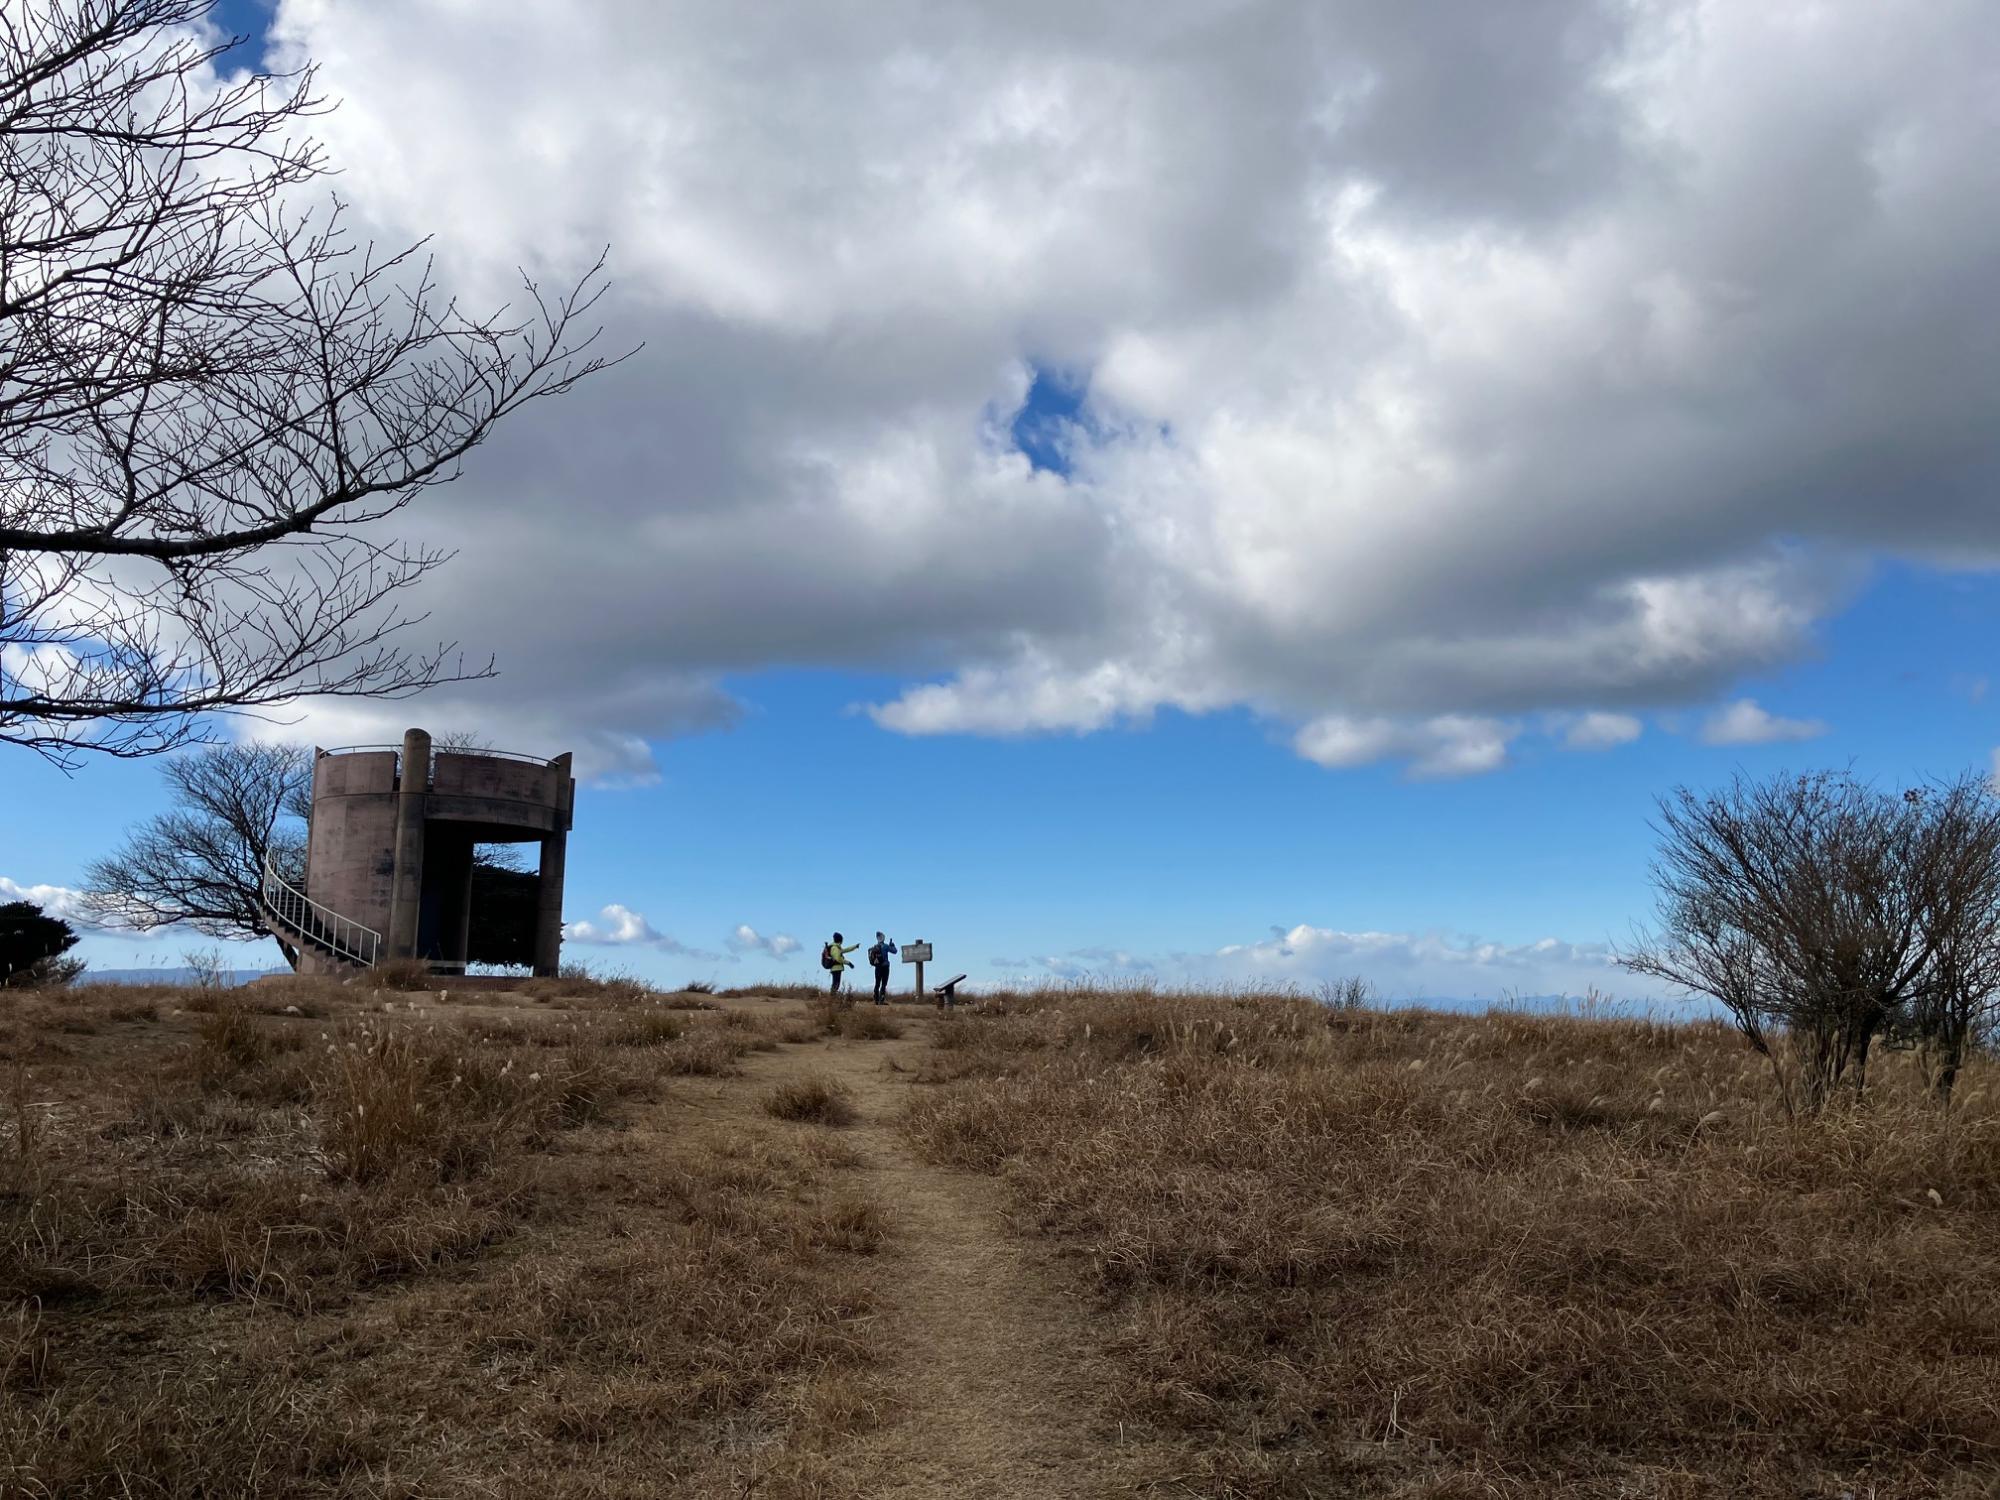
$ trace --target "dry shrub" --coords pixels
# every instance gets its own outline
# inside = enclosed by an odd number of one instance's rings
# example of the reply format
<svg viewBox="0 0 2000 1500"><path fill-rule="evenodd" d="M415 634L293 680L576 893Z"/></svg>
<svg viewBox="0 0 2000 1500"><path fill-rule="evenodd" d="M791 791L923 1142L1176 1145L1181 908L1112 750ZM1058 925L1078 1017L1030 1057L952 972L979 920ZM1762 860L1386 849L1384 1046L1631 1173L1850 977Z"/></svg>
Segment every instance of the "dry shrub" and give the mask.
<svg viewBox="0 0 2000 1500"><path fill-rule="evenodd" d="M249 1009L239 1002L229 1000L218 1004L198 1021L196 1029L206 1066L218 1071L231 1071L253 1066L267 1055L269 1044Z"/></svg>
<svg viewBox="0 0 2000 1500"><path fill-rule="evenodd" d="M361 1183L419 1168L448 1183L477 1175L513 1144L544 1145L552 1131L603 1118L613 1098L645 1090L643 1078L611 1064L604 1049L592 1044L526 1054L470 1045L462 1034L363 1029L329 1041L313 1099L330 1174Z"/></svg>
<svg viewBox="0 0 2000 1500"><path fill-rule="evenodd" d="M822 1034L858 1040L891 1039L903 1035L902 1024L887 1009L868 1002L856 1003L821 994L810 1007L811 1021Z"/></svg>
<svg viewBox="0 0 2000 1500"><path fill-rule="evenodd" d="M595 980L594 997L616 1003L634 1004L658 995L655 988L637 977L625 974L616 974Z"/></svg>
<svg viewBox="0 0 2000 1500"><path fill-rule="evenodd" d="M820 1076L810 1076L789 1081L777 1087L764 1100L765 1111L778 1119L842 1127L850 1123L857 1117L845 1089L836 1081Z"/></svg>
<svg viewBox="0 0 2000 1500"><path fill-rule="evenodd" d="M836 1022L837 1033L844 1038L860 1040L898 1039L903 1033L902 1024L883 1008L858 1005L841 1013Z"/></svg>
<svg viewBox="0 0 2000 1500"><path fill-rule="evenodd" d="M1984 1078L1954 1117L1927 1106L1913 1067L1884 1064L1872 1104L1801 1124L1781 1117L1739 1040L1717 1026L1324 1010L1305 1002L1063 994L1020 998L1003 1014L941 1023L937 1086L917 1095L904 1128L932 1160L1004 1175L1018 1226L1075 1247L1122 1374L1121 1417L1185 1434L1201 1493L1256 1495L1750 1496L1939 1495L2000 1477L2000 1399L1990 1375L2000 1351L2000 1121Z"/></svg>

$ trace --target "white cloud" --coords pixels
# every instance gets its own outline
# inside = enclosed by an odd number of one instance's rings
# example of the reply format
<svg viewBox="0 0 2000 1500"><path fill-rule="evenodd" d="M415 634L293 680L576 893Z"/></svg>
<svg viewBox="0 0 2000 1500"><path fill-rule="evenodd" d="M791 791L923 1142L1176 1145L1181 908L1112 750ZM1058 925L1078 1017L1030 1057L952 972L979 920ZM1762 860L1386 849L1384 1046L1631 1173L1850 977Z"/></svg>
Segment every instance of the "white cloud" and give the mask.
<svg viewBox="0 0 2000 1500"><path fill-rule="evenodd" d="M1271 927L1266 937L1206 952L1145 955L1110 946L1087 947L1060 954L990 960L989 967L1006 982L1030 984L1050 978L1066 981L1268 987L1314 991L1321 985L1359 976L1371 982L1385 999L1397 1000L1493 1001L1508 997L1582 996L1590 992L1631 1000L1672 999L1618 967L1611 945L1550 938L1512 944L1444 932L1349 931L1310 923Z"/></svg>
<svg viewBox="0 0 2000 1500"><path fill-rule="evenodd" d="M1447 778L1486 773L1505 765L1509 743L1519 732L1518 726L1491 719L1446 714L1414 723L1379 719L1360 720L1333 714L1304 725L1294 738L1294 747L1302 757L1329 768L1345 768L1390 758L1408 760L1410 775L1426 778Z"/></svg>
<svg viewBox="0 0 2000 1500"><path fill-rule="evenodd" d="M595 921L581 920L563 925L563 937L569 941L597 944L654 944L662 941L662 934L652 927L644 916L620 904L605 905Z"/></svg>
<svg viewBox="0 0 2000 1500"><path fill-rule="evenodd" d="M663 953L710 959L717 956L688 946L653 927L644 914L618 903L603 906L596 918L566 923L563 928L564 941L593 946L641 946L653 948Z"/></svg>
<svg viewBox="0 0 2000 1500"><path fill-rule="evenodd" d="M801 945L798 939L786 933L762 935L748 924L738 924L727 941L729 948L738 953L760 952L774 958L782 958L799 950Z"/></svg>
<svg viewBox="0 0 2000 1500"><path fill-rule="evenodd" d="M40 906L45 914L66 921L77 929L104 935L142 939L146 936L119 925L101 920L88 909L84 891L51 884L25 885L0 875L0 902L26 901Z"/></svg>
<svg viewBox="0 0 2000 1500"><path fill-rule="evenodd" d="M1390 757L1432 776L1502 765L1517 722L1700 705L1799 655L1878 555L1977 563L2000 555L2000 434L1988 412L2000 353L1962 330L1985 315L2000 222L1986 101L1999 42L1981 5L1697 6L1680 2L1426 9L1377 0L1219 8L1210 0L1011 6L809 8L774 26L759 7L670 4L411 6L403 0L283 0L277 33L320 61L339 110L320 124L358 214L392 238L440 230L441 273L476 302L506 295L517 263L558 273L613 245L610 342L648 344L636 360L502 429L459 483L412 508L405 532L460 553L423 591L431 629L500 656L501 680L450 691L394 716L468 722L504 748L576 748L583 775L650 776L652 740L730 721L730 683L765 666L863 669L908 683L872 712L903 733L1093 732L1162 710L1249 709L1334 766ZM1008 436L1036 365L1073 371L1089 390L1080 420L1046 434L1073 459L1067 478L1034 471Z"/></svg>
<svg viewBox="0 0 2000 1500"><path fill-rule="evenodd" d="M1201 978L1256 982L1288 982L1307 986L1358 975L1372 981L1389 998L1494 999L1505 993L1533 996L1581 994L1590 989L1629 996L1647 994L1642 982L1617 967L1610 946L1549 938L1513 945L1450 934L1365 931L1356 932L1300 923L1290 928L1275 927L1261 941L1224 947L1213 954L1186 957L1192 973Z"/></svg>
<svg viewBox="0 0 2000 1500"><path fill-rule="evenodd" d="M85 906L83 892L69 888L50 884L24 885L5 877L0 877L0 901L11 902L22 901L34 903L42 908L44 913L80 927L96 925Z"/></svg>
<svg viewBox="0 0 2000 1500"><path fill-rule="evenodd" d="M1562 743L1568 748L1582 750L1598 750L1612 748L1638 740L1644 730L1641 720L1632 715L1594 711L1579 715L1563 724Z"/></svg>
<svg viewBox="0 0 2000 1500"><path fill-rule="evenodd" d="M1716 746L1747 745L1800 741L1819 737L1828 732L1828 725L1817 719L1794 719L1771 714L1753 699L1745 698L1735 701L1709 715L1702 723L1700 737L1703 743Z"/></svg>

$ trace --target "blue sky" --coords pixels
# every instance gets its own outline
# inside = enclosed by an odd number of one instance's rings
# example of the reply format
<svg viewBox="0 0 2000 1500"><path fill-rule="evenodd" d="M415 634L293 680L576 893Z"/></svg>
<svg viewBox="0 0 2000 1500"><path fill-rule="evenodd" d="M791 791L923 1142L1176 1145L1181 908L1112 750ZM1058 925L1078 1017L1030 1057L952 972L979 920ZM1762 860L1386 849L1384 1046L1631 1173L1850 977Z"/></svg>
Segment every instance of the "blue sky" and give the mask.
<svg viewBox="0 0 2000 1500"><path fill-rule="evenodd" d="M763 25L757 7L628 7L615 27L536 0L291 0L271 59L317 59L336 110L318 122L356 233L392 245L433 233L439 277L475 305L508 297L523 266L555 283L611 246L606 337L635 358L508 423L454 483L390 522L400 538L459 554L424 585L425 630L499 658L500 678L399 704L300 703L293 735L323 745L390 740L411 723L537 754L574 749L582 775L566 916L635 940L574 943L573 956L664 980L804 977L830 931L923 936L973 975L1306 985L1358 971L1392 995L1472 997L1630 987L1604 953L1648 912L1649 810L1671 785L1834 765L1889 782L1993 764L2000 590L2000 355L1990 269L2000 258L2000 170L1985 110L1998 41L1979 6L1606 7L1582 0L1465 15L1369 0L1217 10L1204 0L940 9L914 29L905 7L863 4ZM159 805L157 766L95 762L68 779L24 754L0 752L0 880L69 900L88 861ZM199 939L88 938L101 966L162 962ZM271 6L227 0L220 23L260 38Z"/></svg>
<svg viewBox="0 0 2000 1500"><path fill-rule="evenodd" d="M1651 720L1639 742L1592 753L1548 749L1489 776L1417 781L1390 765L1328 771L1294 756L1267 727L1240 710L1195 717L1168 710L1147 727L1020 739L894 736L852 710L892 685L849 673L764 672L731 684L752 707L735 727L662 744L656 785L582 789L571 847L568 916L587 919L614 902L641 913L669 943L570 948L574 956L666 980L798 977L831 930L930 937L942 963L990 979L1079 971L1123 976L1122 951L1164 982L1202 981L1216 971L1173 955L1210 953L1304 923L1353 932L1467 935L1512 946L1553 936L1579 944L1616 942L1649 910L1647 821L1654 795L1675 783L1712 784L1735 772L1847 765L1886 782L1991 763L2000 723L1987 683L2000 630L2000 586L1986 576L1888 568L1826 629L1819 658L1739 686L1773 712L1825 720L1828 732L1807 742L1712 747ZM160 803L158 769L146 763L95 762L68 778L17 751L9 757L10 832L2 865L21 884L81 885L83 864ZM92 934L81 951L105 968L171 963L193 934L146 943ZM1394 960L1371 966L1384 988L1439 996L1462 987ZM730 949L737 926L796 936L811 949L782 959ZM1523 975L1479 972L1461 988L1478 999L1521 988Z"/></svg>

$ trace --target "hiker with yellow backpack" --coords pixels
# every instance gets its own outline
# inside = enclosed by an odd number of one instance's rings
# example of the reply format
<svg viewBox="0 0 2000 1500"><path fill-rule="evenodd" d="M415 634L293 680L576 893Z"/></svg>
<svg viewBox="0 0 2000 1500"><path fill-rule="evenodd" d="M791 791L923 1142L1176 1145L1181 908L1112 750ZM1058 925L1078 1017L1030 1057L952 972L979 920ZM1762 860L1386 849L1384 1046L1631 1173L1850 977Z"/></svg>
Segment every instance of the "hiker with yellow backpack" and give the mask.
<svg viewBox="0 0 2000 1500"><path fill-rule="evenodd" d="M823 946L821 959L822 967L831 972L831 988L830 993L837 996L841 993L843 973L853 966L847 955L861 947L859 943L848 945L840 932L835 932L831 941Z"/></svg>

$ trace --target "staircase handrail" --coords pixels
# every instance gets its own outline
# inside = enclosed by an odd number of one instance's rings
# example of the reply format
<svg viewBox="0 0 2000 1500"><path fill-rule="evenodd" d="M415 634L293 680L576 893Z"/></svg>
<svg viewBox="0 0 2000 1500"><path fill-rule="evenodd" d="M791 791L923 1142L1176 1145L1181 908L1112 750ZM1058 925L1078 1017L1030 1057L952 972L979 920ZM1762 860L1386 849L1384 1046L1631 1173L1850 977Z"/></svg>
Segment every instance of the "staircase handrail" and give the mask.
<svg viewBox="0 0 2000 1500"><path fill-rule="evenodd" d="M379 960L383 935L311 899L278 874L267 851L263 867L260 894L266 916L274 923L337 956L372 968Z"/></svg>

